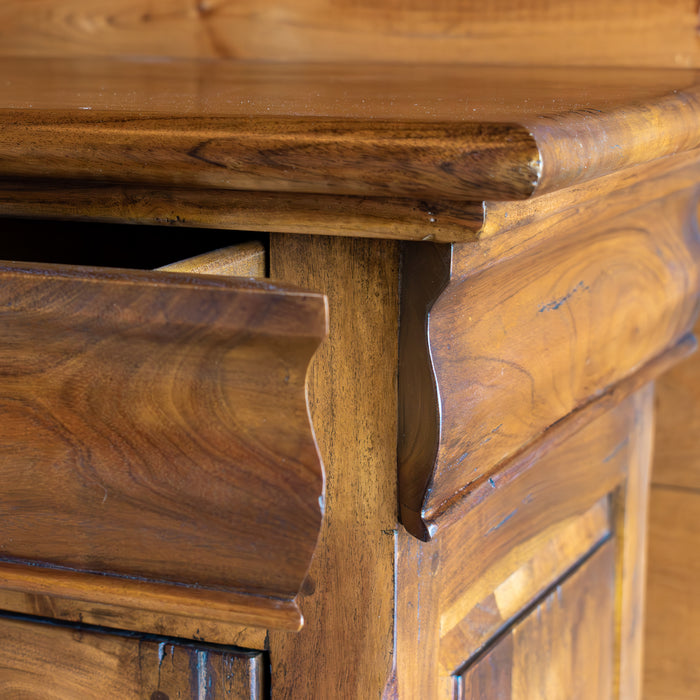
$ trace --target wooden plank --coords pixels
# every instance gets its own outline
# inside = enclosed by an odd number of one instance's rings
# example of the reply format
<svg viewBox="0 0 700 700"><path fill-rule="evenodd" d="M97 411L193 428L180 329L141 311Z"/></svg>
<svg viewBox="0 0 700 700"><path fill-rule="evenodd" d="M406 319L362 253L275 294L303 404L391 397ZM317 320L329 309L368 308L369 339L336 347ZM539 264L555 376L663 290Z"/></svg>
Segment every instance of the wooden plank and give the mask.
<svg viewBox="0 0 700 700"><path fill-rule="evenodd" d="M651 393L647 387L599 413L594 406L585 409L594 415L579 431L560 440L550 438L545 449L532 449L506 471L493 474L487 489L463 500L456 517L428 542L417 541L401 529L397 536L396 575L396 635L395 670L390 697L427 700L447 697L454 677L557 582L606 541L611 539L615 553L613 596L614 610L606 622L610 628L610 694L621 667L633 670L640 639L639 614L639 572L644 563L638 547L644 536L631 512L626 515L620 499L632 491L624 491L629 470L638 470L649 440L647 419L642 416L650 407ZM639 502L629 502L630 512ZM621 576L631 577L622 584Z"/></svg>
<svg viewBox="0 0 700 700"><path fill-rule="evenodd" d="M131 111L1 109L0 176L7 179L53 178L87 182L127 183L149 187L213 188L217 189L364 196L459 199L521 199L532 194L539 178L539 150L527 127L516 124L484 124L477 122L361 120L343 117L330 118L258 115L146 115Z"/></svg>
<svg viewBox="0 0 700 700"><path fill-rule="evenodd" d="M158 269L171 272L182 272L194 274L209 274L229 276L259 278L265 277L266 267L265 247L260 243L255 241L235 245L169 264Z"/></svg>
<svg viewBox="0 0 700 700"><path fill-rule="evenodd" d="M164 189L93 183L44 181L0 182L0 207L7 216L90 220L100 222L125 222L153 225L289 233L421 240L432 237L436 240L474 241L482 223L483 209L480 203L317 195L174 188Z"/></svg>
<svg viewBox="0 0 700 700"><path fill-rule="evenodd" d="M74 584L65 594L77 597L61 597L62 586L51 588L51 581L44 581L42 592L30 593L20 590L0 589L0 609L24 614L121 630L132 630L160 636L176 637L263 651L266 647L266 629L261 627L248 627L230 621L231 600L223 610L218 610L216 605L203 605L203 609L194 609L191 604L176 601L166 613L161 600L156 611L147 609L146 604L133 605L134 593L124 606L115 603L114 589L109 596L104 595L110 602L89 601L91 588L88 584L81 592ZM17 581L18 587L27 589L27 579Z"/></svg>
<svg viewBox="0 0 700 700"><path fill-rule="evenodd" d="M134 607L167 614L200 615L250 625L298 628L301 621L294 599L304 579L316 543L322 514L323 475L306 408L305 379L308 362L326 330L324 297L257 282L159 272L136 272L7 263L1 267L0 320L3 330L0 358L2 416L0 459L6 509L2 515L2 585L13 590Z"/></svg>
<svg viewBox="0 0 700 700"><path fill-rule="evenodd" d="M585 216L574 216L565 228L529 238L527 243L494 260L481 254L480 246L462 244L436 249L433 263L418 244L408 244L404 262L403 309L408 309L401 327L401 391L400 495L403 522L413 533L426 538L443 512L475 484L481 483L495 468L565 418L672 346L689 330L694 317L698 278L695 261L700 253L695 232L693 191L683 191L610 220L588 227Z"/></svg>
<svg viewBox="0 0 700 700"><path fill-rule="evenodd" d="M7 618L1 618L0 633L3 640L3 653L0 659L0 693L4 697L45 698L49 692L51 697L59 699L149 698L153 700L183 697L199 697L244 700L261 698L263 685L263 660L261 654L161 640L145 639L137 636L111 635L78 627L65 627L50 623Z"/></svg>
<svg viewBox="0 0 700 700"><path fill-rule="evenodd" d="M309 403L320 450L327 468L326 512L318 546L300 604L306 622L299 634L270 633L272 686L280 697L349 698L379 698L390 676L394 628L394 540L396 524L396 376L398 321L398 282L399 246L394 242L332 237L271 235L270 258L272 277L329 295L330 336L314 357L309 380Z"/></svg>
<svg viewBox="0 0 700 700"><path fill-rule="evenodd" d="M700 492L656 486L651 489L649 520L648 586L646 618L644 681L644 698L651 700L689 700L697 697L700 686L700 668L697 663L700 653L700 640L697 633L700 628L700 599L698 595L698 582L700 575Z"/></svg>
<svg viewBox="0 0 700 700"><path fill-rule="evenodd" d="M654 420L654 385L650 383L636 395L636 401L633 432L630 438L630 451L626 481L615 494L617 558L615 620L616 645L615 682L615 696L623 700L642 698L645 588L649 483L650 478Z"/></svg>
<svg viewBox="0 0 700 700"><path fill-rule="evenodd" d="M471 0L385 0L373 3L368 0L245 0L234 3L193 4L184 0L154 0L138 3L119 0L105 9L83 0L36 0L30 3L9 0L2 4L0 46L3 54L92 57L98 55L162 56L293 61L365 61L369 55L378 61L432 61L438 63L463 62L478 58L482 63L579 65L698 66L698 50L695 32L698 8L689 0L622 0L612 5L601 0L571 0L565 4L534 0L502 0L487 5Z"/></svg>
<svg viewBox="0 0 700 700"><path fill-rule="evenodd" d="M615 546L609 541L568 579L560 585L529 614L506 633L498 642L457 677L455 696L461 700L472 698L497 698L505 700L566 700L573 698L613 698L613 624L615 565Z"/></svg>

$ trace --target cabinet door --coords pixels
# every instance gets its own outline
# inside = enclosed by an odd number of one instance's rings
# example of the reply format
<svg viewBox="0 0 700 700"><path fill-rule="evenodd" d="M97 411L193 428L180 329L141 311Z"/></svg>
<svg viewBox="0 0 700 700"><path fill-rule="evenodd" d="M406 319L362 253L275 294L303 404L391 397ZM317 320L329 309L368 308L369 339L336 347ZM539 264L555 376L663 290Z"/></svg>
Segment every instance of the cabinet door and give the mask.
<svg viewBox="0 0 700 700"><path fill-rule="evenodd" d="M613 543L609 540L564 582L553 590L533 609L508 629L456 679L456 694L459 699L496 698L500 700L582 700L611 698L613 693L615 560Z"/></svg>
<svg viewBox="0 0 700 700"><path fill-rule="evenodd" d="M202 698L208 700L254 700L263 696L263 653L202 645L198 646L162 638L120 634L106 634L98 631L22 619L0 618L0 634L2 652L0 656L0 697L45 700L174 700L178 698Z"/></svg>

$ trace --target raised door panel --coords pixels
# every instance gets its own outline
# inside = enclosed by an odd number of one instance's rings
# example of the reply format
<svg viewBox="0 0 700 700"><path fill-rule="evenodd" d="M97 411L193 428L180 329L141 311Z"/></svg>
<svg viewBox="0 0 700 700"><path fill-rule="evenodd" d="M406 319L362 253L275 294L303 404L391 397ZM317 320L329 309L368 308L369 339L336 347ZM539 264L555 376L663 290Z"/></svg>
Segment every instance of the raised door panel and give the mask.
<svg viewBox="0 0 700 700"><path fill-rule="evenodd" d="M602 700L613 697L614 656L615 557L614 543L608 542L563 583L550 592L537 606L509 629L482 655L456 678L456 696L462 700L482 698L498 698L502 700L556 700L591 699Z"/></svg>

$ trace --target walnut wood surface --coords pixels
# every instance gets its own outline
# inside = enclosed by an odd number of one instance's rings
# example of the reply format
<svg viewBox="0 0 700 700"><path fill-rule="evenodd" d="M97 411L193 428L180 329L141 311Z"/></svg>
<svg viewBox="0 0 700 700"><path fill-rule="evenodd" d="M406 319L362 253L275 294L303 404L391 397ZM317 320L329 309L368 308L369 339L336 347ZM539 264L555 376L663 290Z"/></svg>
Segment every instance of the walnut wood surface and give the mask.
<svg viewBox="0 0 700 700"><path fill-rule="evenodd" d="M615 598L615 568L614 545L608 542L568 580L559 586L529 615L519 622L475 663L458 677L455 695L459 700L475 698L497 698L516 700L566 700L570 698L613 698L612 648L614 638L612 620Z"/></svg>
<svg viewBox="0 0 700 700"><path fill-rule="evenodd" d="M615 627L616 637L615 696L622 698L642 698L645 580L648 522L648 498L652 458L654 411L653 402L655 386L651 383L637 394L634 415L634 435L629 444L629 464L626 481L614 494L612 500L616 513L615 529L618 536Z"/></svg>
<svg viewBox="0 0 700 700"><path fill-rule="evenodd" d="M609 499L605 497L581 516L541 532L536 550L529 559L503 579L503 562L498 563L498 574L489 570L479 583L484 589L478 594L474 589L458 600L458 604L441 615L440 663L449 674L464 663L465 650L477 650L482 648L501 630L555 581L563 578L573 566L583 559L611 534ZM513 559L523 553L516 545Z"/></svg>
<svg viewBox="0 0 700 700"><path fill-rule="evenodd" d="M394 630L394 558L396 515L396 377L398 322L399 245L395 242L333 237L288 236L273 234L270 241L271 277L328 295L330 335L313 358L309 381L309 405L321 454L327 471L326 506L321 534L300 606L306 623L298 634L270 632L270 653L274 698L379 698L390 675Z"/></svg>
<svg viewBox="0 0 700 700"><path fill-rule="evenodd" d="M608 695L612 695L615 684L623 688L614 697L633 698L633 678L625 675L624 687L616 680L638 663L642 630L639 618L639 573L634 560L645 534L643 511L636 520L635 509L643 505L635 495L645 482L649 466L649 422L653 396L649 385L601 414L594 405L584 410L593 415L576 434L563 441L548 440L548 450L528 450L512 468L512 474L496 473L485 494L481 494L432 540L423 543L401 529L398 533L395 674L395 698L430 700L449 696L454 674L478 658L490 642L527 611L551 587L564 579L588 554L610 537L615 543L614 582L615 613L608 622L613 636L607 660L609 672ZM538 649L533 649L535 666L541 661ZM574 624L564 636L576 635Z"/></svg>
<svg viewBox="0 0 700 700"><path fill-rule="evenodd" d="M210 698L238 700L256 700L263 697L263 660L261 654L194 645L174 641L103 633L84 628L66 627L50 623L19 619L0 618L0 634L3 640L3 653L0 662L0 693L3 697L42 700L103 700L107 698L162 700L169 698Z"/></svg>
<svg viewBox="0 0 700 700"><path fill-rule="evenodd" d="M3 54L92 56L99 55L166 56L305 61L402 61L463 62L476 60L504 63L658 66L698 66L697 5L689 0L620 0L613 4L599 0L575 0L553 3L543 0L502 0L490 3L464 0L241 0L234 2L193 3L189 0L116 1L105 7L83 0L5 0L0 11L0 50Z"/></svg>
<svg viewBox="0 0 700 700"><path fill-rule="evenodd" d="M520 199L583 182L632 166L700 146L699 89L692 71L652 72L471 67L389 66L373 71L364 66L209 65L137 62L101 60L84 69L83 62L56 60L49 67L35 59L6 59L0 62L6 78L0 86L0 175L9 180L46 178L160 188L214 189L446 200Z"/></svg>
<svg viewBox="0 0 700 700"><path fill-rule="evenodd" d="M700 452L698 448L700 441L700 360L695 357L679 365L666 375L657 383L657 413L654 466L652 481L654 486L667 487L700 491ZM695 325L695 334L700 330L700 324Z"/></svg>
<svg viewBox="0 0 700 700"><path fill-rule="evenodd" d="M272 193L203 189L158 189L131 186L44 180L37 181L9 182L5 180L0 185L0 208L8 216L90 220L100 222L122 222L189 227L399 239L422 239L433 237L437 240L474 240L482 224L483 208L481 203L413 200L345 196Z"/></svg>
<svg viewBox="0 0 700 700"><path fill-rule="evenodd" d="M294 599L305 576L318 535L322 511L323 475L307 413L304 388L308 361L325 332L325 300L321 296L280 288L266 283L162 272L146 273L37 265L2 265L2 340L0 351L3 415L0 459L7 512L4 519L0 576L5 587L18 591L134 607L172 615L187 615L262 626L297 628L301 621Z"/></svg>
<svg viewBox="0 0 700 700"><path fill-rule="evenodd" d="M37 594L5 589L0 590L0 609L50 618L82 622L89 624L133 630L160 635L202 640L252 649L265 649L266 629L243 627L225 621L221 618L207 619L211 612L189 617L186 611L174 609L171 614L93 601L58 597L59 589L55 588L47 594ZM166 266L171 270L187 271L191 273L226 274L237 276L265 276L265 258L263 246L256 242L240 244Z"/></svg>
<svg viewBox="0 0 700 700"><path fill-rule="evenodd" d="M499 463L586 402L661 353L690 329L695 313L698 282L695 260L699 252L694 220L695 194L686 190L616 218L589 226L585 214L569 215L566 225L536 233L492 261L487 245L436 246L430 258L419 244L407 244L404 264L403 306L406 320L401 327L401 439L399 447L400 497L404 524L418 536L430 537L430 526L458 495L486 476Z"/></svg>

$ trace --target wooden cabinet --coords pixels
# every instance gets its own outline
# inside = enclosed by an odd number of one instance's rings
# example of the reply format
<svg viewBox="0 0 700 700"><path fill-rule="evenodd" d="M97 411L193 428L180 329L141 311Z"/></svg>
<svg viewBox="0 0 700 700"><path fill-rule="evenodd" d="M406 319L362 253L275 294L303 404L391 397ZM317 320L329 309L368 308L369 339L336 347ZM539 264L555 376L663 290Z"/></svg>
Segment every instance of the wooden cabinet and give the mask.
<svg viewBox="0 0 700 700"><path fill-rule="evenodd" d="M696 348L692 333L700 286L696 183L700 169L700 84L695 73L513 67L281 64L228 62L44 59L0 58L0 214L7 234L0 273L0 473L0 625L13 649L0 668L0 687L18 688L32 666L57 698L70 698L92 673L95 693L124 697L417 698L635 698L640 697L647 504L655 379ZM114 236L116 223L136 225L129 249L168 233L201 242L196 259L148 270L111 269L108 254L95 266L48 252L59 235L78 253L87 241ZM229 245L259 237L265 245L211 253L203 241L215 228Z"/></svg>

